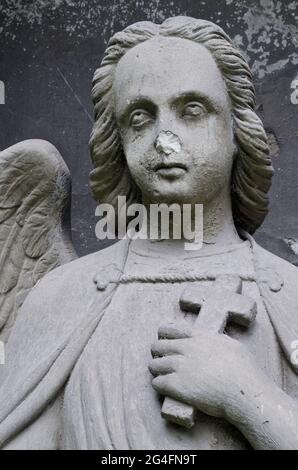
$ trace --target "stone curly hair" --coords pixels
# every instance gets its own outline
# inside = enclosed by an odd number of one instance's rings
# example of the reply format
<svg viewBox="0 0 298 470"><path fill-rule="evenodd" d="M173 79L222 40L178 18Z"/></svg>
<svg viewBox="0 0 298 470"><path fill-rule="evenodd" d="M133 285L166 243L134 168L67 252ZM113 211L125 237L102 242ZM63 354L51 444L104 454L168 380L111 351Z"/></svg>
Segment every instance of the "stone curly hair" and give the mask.
<svg viewBox="0 0 298 470"><path fill-rule="evenodd" d="M244 230L252 234L262 223L268 211L268 199L267 194L270 187L273 172L265 130L261 121L255 112L255 95L250 68L227 34L218 26L208 21L186 17L176 17L168 19L160 25L149 22L138 22L115 34L110 40L101 64L94 74L92 96L94 104L95 121L90 140L91 156L94 168L90 175L90 185L94 196L97 201L110 203L116 207L118 196L126 196L128 205L134 202L140 202L140 194L129 173L114 113L113 92L113 85L115 70L119 61L129 49L158 35L187 39L203 45L212 55L223 77L232 104L234 132L238 150L233 167L231 185L232 206L234 221L238 230Z"/></svg>

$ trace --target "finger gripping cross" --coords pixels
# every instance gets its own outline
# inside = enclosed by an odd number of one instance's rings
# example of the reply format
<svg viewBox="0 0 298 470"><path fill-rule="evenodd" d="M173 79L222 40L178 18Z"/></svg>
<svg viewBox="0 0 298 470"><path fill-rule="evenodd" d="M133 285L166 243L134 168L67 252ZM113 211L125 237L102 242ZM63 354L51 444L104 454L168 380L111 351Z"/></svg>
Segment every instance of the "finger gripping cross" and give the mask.
<svg viewBox="0 0 298 470"><path fill-rule="evenodd" d="M200 331L204 330L214 334L223 333L228 323L232 323L247 327L254 321L257 311L256 302L252 299L241 294L242 290L242 282L239 276L231 275L222 275L217 278L210 287L198 286L200 287L191 286L186 288L180 299L180 306L182 310L199 314L193 326L194 330ZM169 421L191 429L195 422L195 409L191 406L170 398L166 397L161 410L162 417Z"/></svg>

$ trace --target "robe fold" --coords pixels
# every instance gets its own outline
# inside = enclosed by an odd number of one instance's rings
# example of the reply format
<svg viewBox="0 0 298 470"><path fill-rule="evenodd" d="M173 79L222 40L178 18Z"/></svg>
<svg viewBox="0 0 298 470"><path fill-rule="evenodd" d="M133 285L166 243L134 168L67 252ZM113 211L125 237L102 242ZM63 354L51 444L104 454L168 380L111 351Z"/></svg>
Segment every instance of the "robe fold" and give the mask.
<svg viewBox="0 0 298 470"><path fill-rule="evenodd" d="M123 240L102 251L74 261L51 272L38 283L27 298L21 310L6 349L6 364L0 367L0 447L9 448L22 432L50 412L52 407L58 407L58 412L63 401L57 401L62 395L78 362L91 343L117 291L129 252L129 240ZM293 398L298 399L298 365L291 361L294 343L298 338L298 272L297 268L263 249L250 238L257 285L275 334L281 349L281 360L283 377L280 386ZM60 438L54 425L52 435L48 424L48 433L44 438L48 443L48 448L58 448ZM82 435L81 448L97 448ZM65 444L65 448L70 448L72 444ZM31 441L32 449L37 447Z"/></svg>

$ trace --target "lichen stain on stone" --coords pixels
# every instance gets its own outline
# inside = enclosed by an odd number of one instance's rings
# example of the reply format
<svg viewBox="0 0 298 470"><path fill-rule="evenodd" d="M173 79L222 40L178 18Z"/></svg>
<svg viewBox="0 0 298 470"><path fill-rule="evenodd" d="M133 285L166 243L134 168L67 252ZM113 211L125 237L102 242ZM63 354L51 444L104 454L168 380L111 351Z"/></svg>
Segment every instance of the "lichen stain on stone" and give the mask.
<svg viewBox="0 0 298 470"><path fill-rule="evenodd" d="M287 64L297 65L298 61L298 56L297 52L298 40L297 14L298 2L294 1L286 6L282 1L270 0L260 0L259 4L249 8L241 6L239 2L235 2L235 14L238 18L238 21L243 20L244 24L244 33L235 35L233 39L238 46L242 51L250 64L252 71L257 77L261 79L266 75L278 70L282 70ZM276 60L274 57L275 53L286 49L291 51L287 57ZM229 0L226 0L227 5Z"/></svg>
<svg viewBox="0 0 298 470"><path fill-rule="evenodd" d="M249 42L248 52L261 52L260 58L264 60L260 67L256 62L252 67L252 71L257 73L260 79L267 73L270 73L276 70L280 70L288 63L292 60L297 60L297 54L294 53L287 58L270 63L270 54L266 53L264 45L270 46L272 42L275 48L286 48L289 44L298 47L298 30L297 23L298 15L293 18L293 24L286 24L283 19L282 8L286 8L281 1L265 0L260 1L261 8L252 9L246 12L243 18L247 25L245 33ZM296 1L291 4L291 10L294 4L298 5Z"/></svg>
<svg viewBox="0 0 298 470"><path fill-rule="evenodd" d="M104 1L90 0L84 0L78 3L74 0L36 0L30 3L26 0L4 0L0 5L0 13L5 19L5 27L0 28L0 35L4 33L4 36L14 40L18 38L15 32L18 26L25 24L31 26L38 25L43 27L48 26L49 18L61 15L64 20L64 30L71 36L75 36L79 38L93 37L98 31L98 27L100 27L101 36L106 37L110 36L115 32L114 27L115 21L122 28L135 21L133 16L142 13L144 21L149 19L153 21L160 22L171 16L186 15L186 11L183 9L172 0L167 2L164 6L160 5L160 0L133 0L118 0L108 3ZM55 29L55 22L53 22L50 28Z"/></svg>
<svg viewBox="0 0 298 470"><path fill-rule="evenodd" d="M246 4L241 0L220 0L216 2L210 2L194 0L188 3L188 9L182 0L116 0L109 2L102 0L83 0L79 2L72 0L37 0L33 1L23 0L1 0L0 7L0 13L4 19L0 32L0 37L18 42L18 28L25 25L29 25L29 35L33 29L35 37L48 29L54 34L59 31L77 40L82 40L100 35L102 43L106 43L109 37L117 30L139 20L148 20L160 23L170 16L185 15L199 17L215 22L224 28L242 51L249 63L255 76L260 79L273 72L282 70L286 65L298 65L298 55L297 51L298 43L298 4L296 0L287 4L279 0L260 0ZM282 56L283 50L286 55Z"/></svg>

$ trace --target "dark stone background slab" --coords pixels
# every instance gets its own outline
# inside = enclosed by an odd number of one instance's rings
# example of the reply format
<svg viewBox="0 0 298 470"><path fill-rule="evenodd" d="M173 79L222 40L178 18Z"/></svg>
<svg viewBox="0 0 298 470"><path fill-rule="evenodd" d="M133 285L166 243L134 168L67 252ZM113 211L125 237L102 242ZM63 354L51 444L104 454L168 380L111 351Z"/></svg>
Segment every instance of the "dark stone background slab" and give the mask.
<svg viewBox="0 0 298 470"><path fill-rule="evenodd" d="M271 212L255 237L263 246L298 265L298 256L284 239L298 240L298 121L297 117L298 105L291 102L291 84L298 74L298 10L296 1L184 0L122 0L118 1L96 0L83 1L73 0L0 0L0 79L6 84L6 105L0 105L0 150L26 138L42 138L51 141L61 152L70 169L73 179L72 222L73 239L79 254L83 255L104 247L103 243L96 240L94 230L96 219L94 215L95 204L92 200L88 186L88 175L91 167L89 159L88 141L92 123L92 106L90 94L93 71L98 66L108 39L115 32L136 21L149 20L160 22L169 16L186 15L212 20L222 26L241 48L247 58L254 73L258 104L258 111L264 122L272 144L272 154L276 173L270 195Z"/></svg>

